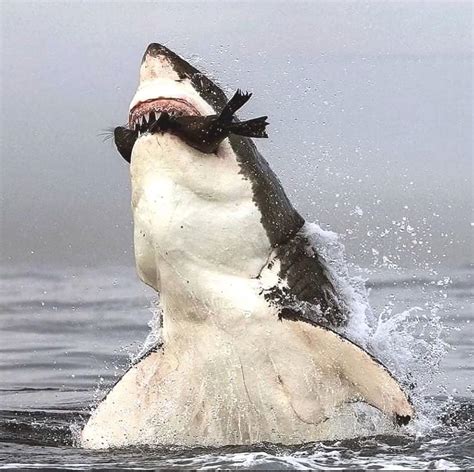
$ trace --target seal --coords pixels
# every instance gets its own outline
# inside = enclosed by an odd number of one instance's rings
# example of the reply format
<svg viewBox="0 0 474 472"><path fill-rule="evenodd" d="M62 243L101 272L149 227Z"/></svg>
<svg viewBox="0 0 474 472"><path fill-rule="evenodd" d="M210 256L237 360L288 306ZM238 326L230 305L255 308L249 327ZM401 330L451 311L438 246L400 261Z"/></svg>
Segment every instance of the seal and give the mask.
<svg viewBox="0 0 474 472"><path fill-rule="evenodd" d="M355 406L361 404L397 425L406 424L415 413L408 397L388 370L368 353L338 332L350 318L350 306L338 292L330 270L309 237L306 222L291 204L280 183L250 138L266 138L267 116L241 121L234 115L252 96L238 90L230 100L216 83L166 47L155 43L148 45L142 60L138 90L131 102L127 126L114 129L116 147L130 166L136 267L140 279L158 292L163 316L162 341L131 367L99 404L81 433L81 444L92 449L138 445L160 445L213 446L267 442L288 444L361 435L360 423Z"/></svg>

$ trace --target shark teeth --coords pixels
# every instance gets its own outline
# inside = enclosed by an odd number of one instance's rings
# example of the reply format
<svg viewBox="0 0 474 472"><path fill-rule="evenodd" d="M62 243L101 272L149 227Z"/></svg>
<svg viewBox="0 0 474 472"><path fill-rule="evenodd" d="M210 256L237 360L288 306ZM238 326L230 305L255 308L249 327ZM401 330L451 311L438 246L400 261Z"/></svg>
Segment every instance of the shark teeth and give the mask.
<svg viewBox="0 0 474 472"><path fill-rule="evenodd" d="M138 131L140 135L146 133L150 128L152 124L159 120L163 112L165 112L174 117L179 116L183 116L183 114L176 111L160 110L153 110L137 117L132 125L132 129Z"/></svg>
<svg viewBox="0 0 474 472"><path fill-rule="evenodd" d="M185 114L183 111L175 108L168 107L164 107L159 109L154 109L143 114L136 116L134 120L131 125L131 129L137 130L142 134L148 130L151 124L158 120L163 112L165 112L171 117L185 116Z"/></svg>
<svg viewBox="0 0 474 472"><path fill-rule="evenodd" d="M147 131L151 124L157 120L161 113L165 112L173 117L194 115L192 116L200 115L199 111L190 103L184 99L164 98L159 98L146 101L134 106L130 112L129 121L129 128L132 129L137 130L142 133Z"/></svg>

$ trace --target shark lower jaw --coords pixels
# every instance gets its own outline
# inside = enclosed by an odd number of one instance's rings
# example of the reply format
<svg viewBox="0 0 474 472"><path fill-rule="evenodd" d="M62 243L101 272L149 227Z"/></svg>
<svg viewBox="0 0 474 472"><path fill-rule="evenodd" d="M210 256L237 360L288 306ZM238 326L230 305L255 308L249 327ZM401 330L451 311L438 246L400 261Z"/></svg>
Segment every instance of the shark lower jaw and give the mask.
<svg viewBox="0 0 474 472"><path fill-rule="evenodd" d="M142 132L147 130L153 122L157 120L161 113L166 113L172 116L201 116L201 114L193 104L186 100L181 98L174 98L160 97L140 102L134 106L130 111L128 125L131 130L136 130Z"/></svg>

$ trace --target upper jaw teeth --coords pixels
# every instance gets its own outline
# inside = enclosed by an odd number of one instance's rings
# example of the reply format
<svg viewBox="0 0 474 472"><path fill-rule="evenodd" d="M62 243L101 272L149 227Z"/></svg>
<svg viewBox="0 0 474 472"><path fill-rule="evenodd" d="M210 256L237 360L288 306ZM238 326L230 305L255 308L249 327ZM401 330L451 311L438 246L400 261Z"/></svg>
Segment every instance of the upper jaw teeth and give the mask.
<svg viewBox="0 0 474 472"><path fill-rule="evenodd" d="M148 127L151 123L159 119L163 111L167 113L172 117L181 116L185 113L183 111L174 109L167 109L169 110L163 109L165 110L152 110L137 117L133 120L132 125L133 129L140 131L146 131L140 129L144 127L144 126Z"/></svg>

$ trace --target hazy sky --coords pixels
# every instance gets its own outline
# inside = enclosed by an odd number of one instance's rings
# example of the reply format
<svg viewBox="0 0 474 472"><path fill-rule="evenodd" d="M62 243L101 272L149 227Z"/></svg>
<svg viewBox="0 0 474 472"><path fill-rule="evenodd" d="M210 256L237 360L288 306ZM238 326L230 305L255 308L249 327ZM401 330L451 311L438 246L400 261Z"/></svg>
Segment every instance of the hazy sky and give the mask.
<svg viewBox="0 0 474 472"><path fill-rule="evenodd" d="M282 181L296 207L311 220L342 234L351 260L363 265L379 265L385 258L406 265L440 261L447 265L464 264L471 258L472 168L472 7L470 2L208 2L1 2L1 262L33 266L133 264L132 237L128 169L110 141L102 142L101 131L126 121L129 102L135 90L141 56L148 42L162 42L218 80L230 92L238 87L255 92L242 117L268 114L270 139L257 144Z"/></svg>

